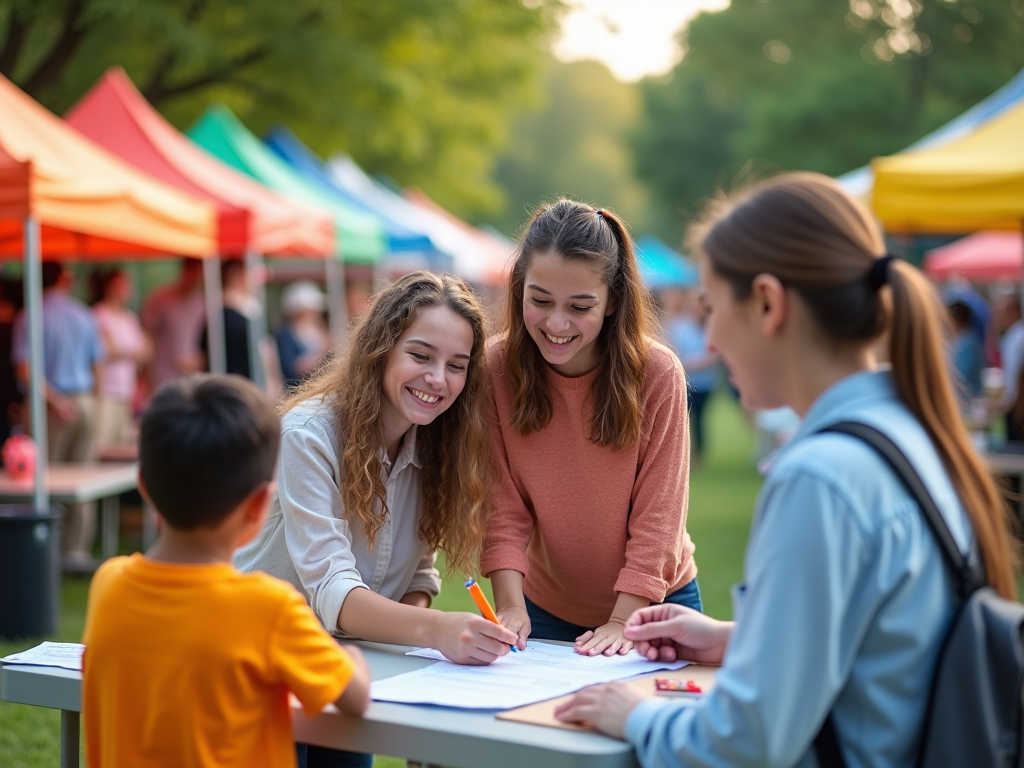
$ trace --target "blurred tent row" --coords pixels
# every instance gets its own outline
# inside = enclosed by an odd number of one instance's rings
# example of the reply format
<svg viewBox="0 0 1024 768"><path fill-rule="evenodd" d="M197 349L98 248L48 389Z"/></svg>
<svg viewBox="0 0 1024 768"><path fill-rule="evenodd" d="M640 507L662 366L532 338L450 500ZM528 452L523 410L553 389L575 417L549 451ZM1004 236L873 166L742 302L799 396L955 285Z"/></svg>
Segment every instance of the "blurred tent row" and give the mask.
<svg viewBox="0 0 1024 768"><path fill-rule="evenodd" d="M323 263L327 287L338 286L343 295L346 269L368 266L375 276L419 266L464 270L464 276L483 287L496 284L514 247L506 238L472 227L426 201L408 200L363 174L364 186L375 185L380 199L391 201L386 208L333 181L322 164L292 136L290 146L278 141L273 150L247 131L225 108L211 109L193 129L195 142L174 129L142 97L122 70L113 69L61 120L0 76L0 259L22 259L30 361L29 410L40 458L36 466L34 507L46 510L46 421L41 374L42 346L42 260L133 261L191 256L203 259L211 370L225 370L218 259L243 257L254 270L264 256L312 259ZM342 297L331 307L339 309L343 328L345 303ZM285 161L279 153L287 148L291 153Z"/></svg>

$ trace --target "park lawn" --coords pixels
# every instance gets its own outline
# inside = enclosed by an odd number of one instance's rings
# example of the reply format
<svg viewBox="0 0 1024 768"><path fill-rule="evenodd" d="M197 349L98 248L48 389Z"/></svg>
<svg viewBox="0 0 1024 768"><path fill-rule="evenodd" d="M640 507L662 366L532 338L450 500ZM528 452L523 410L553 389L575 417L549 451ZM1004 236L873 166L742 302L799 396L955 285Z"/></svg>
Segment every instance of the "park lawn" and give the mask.
<svg viewBox="0 0 1024 768"><path fill-rule="evenodd" d="M695 543L700 585L706 612L715 617L727 618L731 616L729 589L740 577L752 510L761 481L752 463L753 442L750 428L732 399L717 394L709 405L708 421L709 451L705 465L692 471L688 528ZM58 711L0 702L0 766L7 768L55 768L59 763L60 735ZM88 579L68 577L63 581L63 604L59 629L50 641L80 641L83 632ZM459 574L449 574L434 606L443 610L476 611ZM35 645L38 641L0 644L0 657ZM378 756L375 768L404 768L405 760ZM482 584L490 597L490 585L484 580Z"/></svg>

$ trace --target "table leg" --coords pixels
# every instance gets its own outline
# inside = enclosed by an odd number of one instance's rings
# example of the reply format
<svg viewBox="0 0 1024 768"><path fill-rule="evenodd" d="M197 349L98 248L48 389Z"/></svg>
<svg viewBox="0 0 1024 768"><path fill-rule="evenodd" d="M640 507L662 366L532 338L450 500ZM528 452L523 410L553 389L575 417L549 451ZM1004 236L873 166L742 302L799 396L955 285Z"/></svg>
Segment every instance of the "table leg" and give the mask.
<svg viewBox="0 0 1024 768"><path fill-rule="evenodd" d="M80 734L80 713L67 710L61 710L61 753L60 768L79 768Z"/></svg>
<svg viewBox="0 0 1024 768"><path fill-rule="evenodd" d="M101 504L102 530L101 555L103 559L111 558L117 554L119 544L120 524L120 500L118 496L113 496L102 499Z"/></svg>

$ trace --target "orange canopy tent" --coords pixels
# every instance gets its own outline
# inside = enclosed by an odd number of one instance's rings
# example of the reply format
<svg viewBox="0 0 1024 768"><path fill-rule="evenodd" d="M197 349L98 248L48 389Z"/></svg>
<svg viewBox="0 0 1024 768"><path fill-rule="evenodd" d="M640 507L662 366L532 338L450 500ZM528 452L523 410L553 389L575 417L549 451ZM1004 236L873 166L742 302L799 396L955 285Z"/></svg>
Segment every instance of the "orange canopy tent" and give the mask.
<svg viewBox="0 0 1024 768"><path fill-rule="evenodd" d="M34 437L38 448L34 498L35 507L41 511L48 508L45 480L46 460L46 414L43 406L41 278L40 262L43 256L55 258L94 258L158 252L205 257L215 251L215 214L213 206L149 178L88 141L0 75L0 257L23 256L25 267L25 299L30 360L29 398Z"/></svg>
<svg viewBox="0 0 1024 768"><path fill-rule="evenodd" d="M41 250L43 256L84 258L145 253L165 253L202 256L215 252L215 226L213 206L163 184L125 164L74 131L0 75L0 146L6 160L0 179L0 256L22 256L23 219L30 215L41 223Z"/></svg>
<svg viewBox="0 0 1024 768"><path fill-rule="evenodd" d="M335 253L334 226L330 213L308 206L303 206L277 195L203 151L172 126L149 104L120 67L113 67L64 117L70 125L92 140L146 173L199 198L209 200L217 209L217 250L222 255L241 255L247 249L270 255L326 256Z"/></svg>

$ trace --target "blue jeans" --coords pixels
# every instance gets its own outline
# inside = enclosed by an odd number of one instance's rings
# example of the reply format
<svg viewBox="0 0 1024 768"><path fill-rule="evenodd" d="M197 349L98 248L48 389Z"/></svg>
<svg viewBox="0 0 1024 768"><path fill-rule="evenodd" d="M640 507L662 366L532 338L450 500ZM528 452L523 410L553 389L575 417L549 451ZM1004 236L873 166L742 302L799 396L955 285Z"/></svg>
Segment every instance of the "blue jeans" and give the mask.
<svg viewBox="0 0 1024 768"><path fill-rule="evenodd" d="M575 642L577 637L594 628L572 624L539 607L524 595L527 611L531 621L531 638L568 642ZM702 612L702 603L697 579L696 578L678 590L666 596L664 603L675 603Z"/></svg>
<svg viewBox="0 0 1024 768"><path fill-rule="evenodd" d="M374 755L349 752L303 744L296 744L296 752L298 768L372 768Z"/></svg>

